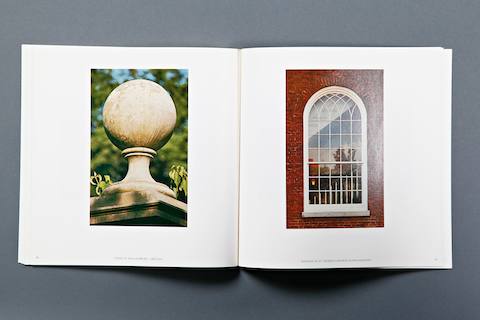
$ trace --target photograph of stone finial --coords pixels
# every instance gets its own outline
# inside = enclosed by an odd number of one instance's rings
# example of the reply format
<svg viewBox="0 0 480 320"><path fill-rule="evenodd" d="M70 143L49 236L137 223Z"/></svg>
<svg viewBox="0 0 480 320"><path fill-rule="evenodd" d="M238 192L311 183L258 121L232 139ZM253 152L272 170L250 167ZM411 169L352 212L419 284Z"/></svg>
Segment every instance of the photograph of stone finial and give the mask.
<svg viewBox="0 0 480 320"><path fill-rule="evenodd" d="M143 225L186 226L187 204L178 197L179 193L187 195L187 182L186 169L180 165L172 165L168 174L172 187L153 178L150 170L151 162L163 152L162 148L170 141L177 124L177 109L170 93L160 84L151 80L156 73L149 71L144 72L146 79L126 79L111 91L103 104L101 115L104 134L112 145L116 147L114 151L125 158L128 164L125 176L114 183L106 172L102 174L94 171L90 181L96 192L90 201L90 224L95 225ZM112 78L117 80L121 77L111 71ZM92 91L97 88L92 75ZM92 129L92 142L94 133L103 134ZM138 71L132 74L138 75ZM105 150L100 150L100 154Z"/></svg>

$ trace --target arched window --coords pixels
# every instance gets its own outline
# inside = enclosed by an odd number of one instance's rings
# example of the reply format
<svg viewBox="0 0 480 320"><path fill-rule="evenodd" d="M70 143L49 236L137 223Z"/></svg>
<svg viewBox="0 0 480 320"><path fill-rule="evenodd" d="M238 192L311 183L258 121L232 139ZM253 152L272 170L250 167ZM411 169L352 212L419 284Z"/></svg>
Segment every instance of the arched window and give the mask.
<svg viewBox="0 0 480 320"><path fill-rule="evenodd" d="M365 106L359 96L351 90L343 87L331 86L316 92L307 102L304 111L304 207L303 217L310 217L369 216L367 198L368 175L367 164L367 115Z"/></svg>

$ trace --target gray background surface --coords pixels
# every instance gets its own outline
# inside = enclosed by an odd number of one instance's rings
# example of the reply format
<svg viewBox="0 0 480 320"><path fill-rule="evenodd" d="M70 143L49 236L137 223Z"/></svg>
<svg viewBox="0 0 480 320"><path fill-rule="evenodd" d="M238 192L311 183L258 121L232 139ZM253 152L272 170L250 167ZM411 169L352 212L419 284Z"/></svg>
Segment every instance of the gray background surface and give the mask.
<svg viewBox="0 0 480 320"><path fill-rule="evenodd" d="M480 1L400 1L396 0L330 1L101 1L31 1L0 1L0 216L0 319L184 319L188 318L271 319L309 318L334 319L474 319L480 316L480 271L479 242L480 216L477 204L480 185L479 157L480 81ZM230 47L314 45L321 46L442 46L454 49L453 78L453 249L454 269L439 271L383 271L377 270L300 272L270 271L91 268L27 267L16 264L17 256L20 121L20 47L21 43L52 44L150 46L219 46ZM62 77L67 70L51 70Z"/></svg>

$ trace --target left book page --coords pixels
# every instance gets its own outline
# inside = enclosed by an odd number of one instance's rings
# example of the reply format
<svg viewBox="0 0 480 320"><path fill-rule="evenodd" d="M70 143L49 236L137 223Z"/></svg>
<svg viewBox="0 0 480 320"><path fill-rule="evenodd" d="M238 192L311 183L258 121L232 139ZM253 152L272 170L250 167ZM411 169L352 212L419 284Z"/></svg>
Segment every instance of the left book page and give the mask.
<svg viewBox="0 0 480 320"><path fill-rule="evenodd" d="M28 265L87 265L197 267L228 267L237 265L237 243L239 98L237 49L194 48L126 48L22 45L21 161L19 243L18 261Z"/></svg>

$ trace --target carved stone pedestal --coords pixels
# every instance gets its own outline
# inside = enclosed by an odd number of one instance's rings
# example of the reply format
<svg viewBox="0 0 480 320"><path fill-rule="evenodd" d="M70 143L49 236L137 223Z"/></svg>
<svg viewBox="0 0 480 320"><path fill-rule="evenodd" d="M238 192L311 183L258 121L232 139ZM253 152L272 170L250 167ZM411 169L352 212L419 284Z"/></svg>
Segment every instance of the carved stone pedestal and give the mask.
<svg viewBox="0 0 480 320"><path fill-rule="evenodd" d="M144 192L134 191L117 194L103 195L100 197L91 198L91 203L95 203L95 209L91 210L90 224L95 225L140 225L147 226L151 225L162 226L186 226L187 222L186 218L187 208L186 204L161 193L152 193L146 190Z"/></svg>

